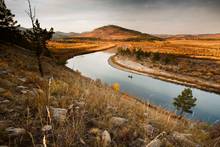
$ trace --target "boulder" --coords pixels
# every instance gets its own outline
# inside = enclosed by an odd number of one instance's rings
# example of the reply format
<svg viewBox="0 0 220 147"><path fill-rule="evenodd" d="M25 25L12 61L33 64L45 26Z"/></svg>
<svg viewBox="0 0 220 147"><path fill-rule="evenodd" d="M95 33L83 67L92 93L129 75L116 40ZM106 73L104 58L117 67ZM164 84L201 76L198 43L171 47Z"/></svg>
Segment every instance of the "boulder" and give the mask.
<svg viewBox="0 0 220 147"><path fill-rule="evenodd" d="M52 130L52 126L50 125L45 125L44 127L43 125L42 131L44 132Z"/></svg>
<svg viewBox="0 0 220 147"><path fill-rule="evenodd" d="M22 82L26 82L28 80L25 78L18 78L18 80L20 80Z"/></svg>
<svg viewBox="0 0 220 147"><path fill-rule="evenodd" d="M167 134L166 132L162 132L154 138L146 147L158 147L162 146L162 141L161 140L165 138Z"/></svg>
<svg viewBox="0 0 220 147"><path fill-rule="evenodd" d="M174 132L172 135L175 140L182 144L186 146L192 147L199 146L199 145L188 139L187 136L193 136L190 134L183 134L178 132Z"/></svg>
<svg viewBox="0 0 220 147"><path fill-rule="evenodd" d="M144 127L148 136L152 137L154 135L155 129L152 125L148 124L145 126Z"/></svg>
<svg viewBox="0 0 220 147"><path fill-rule="evenodd" d="M22 135L26 133L26 130L23 128L18 128L10 127L5 130L10 136L15 136Z"/></svg>
<svg viewBox="0 0 220 147"><path fill-rule="evenodd" d="M8 74L8 71L6 70L0 70L0 75Z"/></svg>
<svg viewBox="0 0 220 147"><path fill-rule="evenodd" d="M51 107L52 116L56 121L60 122L64 122L66 119L67 109L59 108L55 108Z"/></svg>
<svg viewBox="0 0 220 147"><path fill-rule="evenodd" d="M145 146L148 147L161 147L162 143L159 139L155 139L153 140L147 145Z"/></svg>
<svg viewBox="0 0 220 147"><path fill-rule="evenodd" d="M15 84L5 79L1 79L0 77L0 86L3 86L5 88L10 88L14 86L15 86Z"/></svg>
<svg viewBox="0 0 220 147"><path fill-rule="evenodd" d="M7 104L11 101L7 100L2 100L4 101L0 101L0 104Z"/></svg>
<svg viewBox="0 0 220 147"><path fill-rule="evenodd" d="M103 130L102 137L102 146L105 147L109 146L111 142L111 137L108 131L106 129L104 132Z"/></svg>
<svg viewBox="0 0 220 147"><path fill-rule="evenodd" d="M3 93L5 93L7 90L3 88L0 87L0 94Z"/></svg>
<svg viewBox="0 0 220 147"><path fill-rule="evenodd" d="M128 122L128 120L124 118L118 117L112 117L110 120L110 122L111 126L115 127L119 127L123 125L127 122Z"/></svg>

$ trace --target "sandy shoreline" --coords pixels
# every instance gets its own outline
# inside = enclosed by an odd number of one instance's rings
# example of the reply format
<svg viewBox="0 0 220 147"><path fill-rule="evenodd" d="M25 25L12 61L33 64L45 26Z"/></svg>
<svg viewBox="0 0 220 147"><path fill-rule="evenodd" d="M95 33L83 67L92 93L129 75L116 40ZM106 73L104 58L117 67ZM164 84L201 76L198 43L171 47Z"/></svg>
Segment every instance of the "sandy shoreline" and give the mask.
<svg viewBox="0 0 220 147"><path fill-rule="evenodd" d="M157 79L170 82L177 84L184 85L188 86L215 93L220 94L220 84L217 84L213 83L197 78L193 78L188 76L170 73L165 71L159 70L154 70L154 69L143 66L140 64L133 61L127 60L123 60L119 59L117 55L113 55L115 56L110 57L108 61L110 65L114 67L115 68L125 71L130 72L137 74L151 77Z"/></svg>

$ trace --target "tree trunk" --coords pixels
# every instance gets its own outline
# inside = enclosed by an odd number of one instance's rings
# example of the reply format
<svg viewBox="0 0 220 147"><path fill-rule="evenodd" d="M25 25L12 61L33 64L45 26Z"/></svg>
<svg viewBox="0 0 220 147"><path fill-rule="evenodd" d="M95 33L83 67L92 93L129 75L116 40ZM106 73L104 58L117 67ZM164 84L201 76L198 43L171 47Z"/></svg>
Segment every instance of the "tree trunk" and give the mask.
<svg viewBox="0 0 220 147"><path fill-rule="evenodd" d="M38 65L39 71L41 75L41 77L44 77L43 68L42 67L41 56L39 56L37 57L38 61Z"/></svg>
<svg viewBox="0 0 220 147"><path fill-rule="evenodd" d="M180 114L181 118L182 117L184 112L182 108Z"/></svg>

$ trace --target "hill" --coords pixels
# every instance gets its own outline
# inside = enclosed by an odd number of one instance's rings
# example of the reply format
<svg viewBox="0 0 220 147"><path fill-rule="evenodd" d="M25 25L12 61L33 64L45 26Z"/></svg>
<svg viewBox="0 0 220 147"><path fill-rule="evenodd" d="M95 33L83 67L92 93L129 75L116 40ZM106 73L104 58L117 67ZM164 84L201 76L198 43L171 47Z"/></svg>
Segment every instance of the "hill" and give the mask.
<svg viewBox="0 0 220 147"><path fill-rule="evenodd" d="M77 36L80 34L72 32L67 33L58 31L53 34L53 39L58 39L62 38L71 37Z"/></svg>
<svg viewBox="0 0 220 147"><path fill-rule="evenodd" d="M220 38L220 33L215 33L217 34L179 34L175 35L163 34L154 34L154 36L155 36L166 39L178 40L179 39L194 40L219 40Z"/></svg>
<svg viewBox="0 0 220 147"><path fill-rule="evenodd" d="M80 37L93 38L101 39L102 40L109 40L132 41L152 40L161 40L161 38L151 35L144 33L139 32L134 30L127 29L119 26L113 25L107 25L109 26L104 26L96 29L90 32L88 32L80 34Z"/></svg>

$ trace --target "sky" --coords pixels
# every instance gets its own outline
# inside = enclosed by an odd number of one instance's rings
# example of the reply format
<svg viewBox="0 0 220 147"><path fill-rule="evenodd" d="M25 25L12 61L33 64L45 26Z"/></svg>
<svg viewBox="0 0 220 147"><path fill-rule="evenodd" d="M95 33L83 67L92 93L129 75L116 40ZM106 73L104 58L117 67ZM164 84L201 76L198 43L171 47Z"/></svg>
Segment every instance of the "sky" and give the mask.
<svg viewBox="0 0 220 147"><path fill-rule="evenodd" d="M31 0L33 6L36 10L36 15L40 22L43 28L48 28L53 27L55 31L72 32L77 32L77 33L89 31L105 25L118 25L127 28L132 29L146 33L155 34L191 34L214 33L220 33L220 0ZM24 27L31 27L29 18L25 12L28 8L27 0L5 0L7 6L15 15L16 20Z"/></svg>

